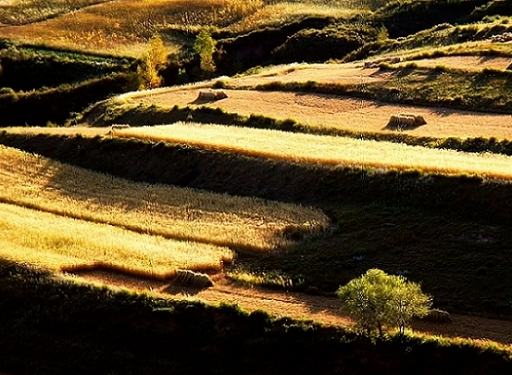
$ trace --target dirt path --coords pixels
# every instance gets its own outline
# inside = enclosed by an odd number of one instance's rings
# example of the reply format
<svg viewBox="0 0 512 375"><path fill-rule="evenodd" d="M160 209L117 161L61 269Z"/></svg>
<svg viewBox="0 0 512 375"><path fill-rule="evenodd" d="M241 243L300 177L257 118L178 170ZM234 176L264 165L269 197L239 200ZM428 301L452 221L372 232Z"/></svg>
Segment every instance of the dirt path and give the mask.
<svg viewBox="0 0 512 375"><path fill-rule="evenodd" d="M352 323L350 319L339 312L339 300L334 297L315 296L306 294L267 290L236 287L221 277L217 277L215 287L197 292L192 292L186 289L170 286L168 282L161 282L138 279L126 276L99 271L95 271L76 276L79 280L141 291L150 291L161 296L176 298L198 299L209 303L230 302L250 311L262 309L279 316L286 316L299 319L311 319L322 323L334 325L347 326ZM512 349L512 321L505 321L452 314L453 323L449 324L438 324L427 322L414 322L412 326L413 330L425 333L450 337L460 337L478 340L491 340L507 345Z"/></svg>

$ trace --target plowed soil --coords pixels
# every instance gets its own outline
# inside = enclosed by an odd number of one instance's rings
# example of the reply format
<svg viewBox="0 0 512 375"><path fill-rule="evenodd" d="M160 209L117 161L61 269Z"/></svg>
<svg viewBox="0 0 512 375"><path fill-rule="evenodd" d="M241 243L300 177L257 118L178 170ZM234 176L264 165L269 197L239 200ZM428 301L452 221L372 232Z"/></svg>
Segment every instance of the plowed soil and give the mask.
<svg viewBox="0 0 512 375"><path fill-rule="evenodd" d="M229 282L221 275L214 276L215 286L204 290L198 290L174 286L169 282L163 282L139 279L127 276L101 271L94 271L81 274L77 277L88 282L93 282L116 287L156 293L157 295L172 298L181 298L196 299L209 303L227 302L238 305L242 308L250 311L261 309L278 316L285 316L300 319L309 319L329 325L349 326L354 323L347 317L340 313L340 303L337 298L255 288L248 288L238 287ZM413 321L412 330L427 334L495 341L512 347L512 321L489 319L455 314L451 314L453 322L448 324L439 324L421 321Z"/></svg>

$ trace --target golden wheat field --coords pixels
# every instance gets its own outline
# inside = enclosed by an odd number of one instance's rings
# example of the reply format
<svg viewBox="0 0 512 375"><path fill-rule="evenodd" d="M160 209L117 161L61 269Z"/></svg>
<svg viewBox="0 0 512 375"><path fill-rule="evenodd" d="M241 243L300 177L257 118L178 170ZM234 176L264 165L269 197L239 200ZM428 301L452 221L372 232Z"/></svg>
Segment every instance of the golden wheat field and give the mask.
<svg viewBox="0 0 512 375"><path fill-rule="evenodd" d="M256 156L282 159L287 161L374 168L387 170L392 169L415 169L430 173L456 175L462 174L477 175L490 178L512 179L512 157L495 154L479 154L459 152L451 150L441 150L395 143L328 136L323 136L229 126L186 123L169 125L133 128L116 131L115 136L149 139L153 141L164 141Z"/></svg>
<svg viewBox="0 0 512 375"><path fill-rule="evenodd" d="M62 164L53 160L1 146L0 151L0 201L36 209L73 218L114 225L142 233L157 235L178 240L199 242L221 246L229 246L235 249L260 252L270 251L290 242L284 233L288 230L297 230L305 234L318 234L328 227L330 221L320 210L254 198L236 197L168 186L137 183Z"/></svg>
<svg viewBox="0 0 512 375"><path fill-rule="evenodd" d="M23 262L59 271L70 271L101 267L159 279L163 279L173 276L177 268L184 268L202 270L221 270L223 262L231 262L234 254L229 248L191 242L170 240L162 237L138 233L114 226L83 221L13 205L0 203L0 258Z"/></svg>

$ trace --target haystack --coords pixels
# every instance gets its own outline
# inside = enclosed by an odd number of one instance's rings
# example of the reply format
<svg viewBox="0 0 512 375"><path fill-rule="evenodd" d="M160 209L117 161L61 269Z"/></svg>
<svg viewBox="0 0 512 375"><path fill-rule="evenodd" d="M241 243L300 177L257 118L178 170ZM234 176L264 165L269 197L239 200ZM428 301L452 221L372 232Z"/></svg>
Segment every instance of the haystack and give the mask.
<svg viewBox="0 0 512 375"><path fill-rule="evenodd" d="M407 113L400 113L396 115L392 115L386 127L389 128L404 130L402 129L414 128L423 125L427 123L423 116Z"/></svg>
<svg viewBox="0 0 512 375"><path fill-rule="evenodd" d="M377 60L369 61L364 62L363 68L367 69L368 68L378 68L380 63L396 64L401 62L402 58L398 56L393 56L389 57L383 58Z"/></svg>
<svg viewBox="0 0 512 375"><path fill-rule="evenodd" d="M221 90L200 90L198 96L197 101L204 101L202 102L214 101L224 99L228 97L228 96L225 91Z"/></svg>
<svg viewBox="0 0 512 375"><path fill-rule="evenodd" d="M176 285L201 289L210 287L214 285L212 280L209 275L202 273L186 270L178 269L176 275L176 276L173 280L173 284Z"/></svg>

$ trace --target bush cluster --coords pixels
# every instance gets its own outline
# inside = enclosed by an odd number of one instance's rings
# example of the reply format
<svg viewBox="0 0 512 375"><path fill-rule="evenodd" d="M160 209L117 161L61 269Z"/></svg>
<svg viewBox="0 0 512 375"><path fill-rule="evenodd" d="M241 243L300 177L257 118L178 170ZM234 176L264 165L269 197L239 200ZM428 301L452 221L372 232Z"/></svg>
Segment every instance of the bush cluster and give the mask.
<svg viewBox="0 0 512 375"><path fill-rule="evenodd" d="M388 30L390 37L394 38L403 37L434 26L441 23L457 23L462 21L470 15L477 6L485 5L490 0L442 0L420 1L406 1L399 0L390 2L385 6L378 9L374 14L372 20L377 24L383 24Z"/></svg>
<svg viewBox="0 0 512 375"><path fill-rule="evenodd" d="M336 26L331 26L321 29L306 29L298 32L286 40L287 41L274 50L272 54L273 60L277 63L302 62L322 62L332 59L342 59L349 53L361 47L367 42L373 40L377 37L377 33L376 29L365 25L357 25L344 24Z"/></svg>
<svg viewBox="0 0 512 375"><path fill-rule="evenodd" d="M482 19L487 16L501 15L504 16L512 16L512 4L510 1L498 0L488 1L487 3L476 8L468 17L468 21L477 21Z"/></svg>

